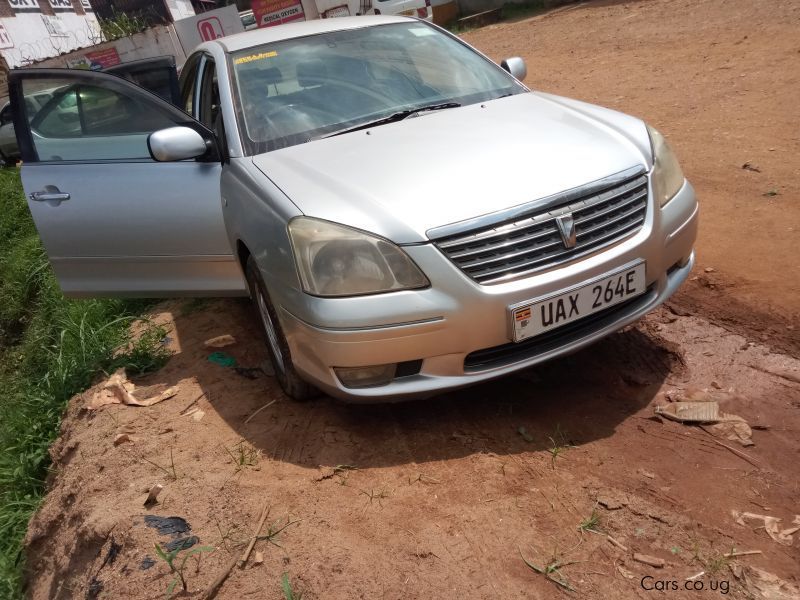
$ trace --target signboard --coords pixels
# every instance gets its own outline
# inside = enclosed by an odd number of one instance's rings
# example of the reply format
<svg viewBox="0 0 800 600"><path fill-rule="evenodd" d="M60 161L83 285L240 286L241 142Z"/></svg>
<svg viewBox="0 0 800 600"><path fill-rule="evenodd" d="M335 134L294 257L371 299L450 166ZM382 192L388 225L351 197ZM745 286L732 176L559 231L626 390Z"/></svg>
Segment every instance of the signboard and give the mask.
<svg viewBox="0 0 800 600"><path fill-rule="evenodd" d="M14 47L13 41L4 25L0 22L0 49L5 49Z"/></svg>
<svg viewBox="0 0 800 600"><path fill-rule="evenodd" d="M205 41L209 41L232 34L243 32L244 28L235 5L230 5L223 8L205 12L195 16L175 21L173 27L186 56L198 45Z"/></svg>
<svg viewBox="0 0 800 600"><path fill-rule="evenodd" d="M52 8L54 12L75 12L71 0L49 0L49 3Z"/></svg>
<svg viewBox="0 0 800 600"><path fill-rule="evenodd" d="M112 46L106 48L89 52L81 56L66 60L67 67L73 69L100 70L120 64L122 62L116 47Z"/></svg>
<svg viewBox="0 0 800 600"><path fill-rule="evenodd" d="M89 62L91 70L100 70L120 64L121 60L117 50L115 47L112 46L107 48L86 53L85 56Z"/></svg>
<svg viewBox="0 0 800 600"><path fill-rule="evenodd" d="M259 28L277 25L298 20L305 20L305 15L300 0L252 0L252 8L257 24Z"/></svg>
<svg viewBox="0 0 800 600"><path fill-rule="evenodd" d="M91 5L90 0L80 0L80 3L84 11L87 13L93 12L93 9Z"/></svg>
<svg viewBox="0 0 800 600"><path fill-rule="evenodd" d="M46 15L42 14L41 17L46 29L51 37L68 37L68 34L65 29L62 20L57 16Z"/></svg>
<svg viewBox="0 0 800 600"><path fill-rule="evenodd" d="M10 7L16 12L41 12L38 0L8 0Z"/></svg>

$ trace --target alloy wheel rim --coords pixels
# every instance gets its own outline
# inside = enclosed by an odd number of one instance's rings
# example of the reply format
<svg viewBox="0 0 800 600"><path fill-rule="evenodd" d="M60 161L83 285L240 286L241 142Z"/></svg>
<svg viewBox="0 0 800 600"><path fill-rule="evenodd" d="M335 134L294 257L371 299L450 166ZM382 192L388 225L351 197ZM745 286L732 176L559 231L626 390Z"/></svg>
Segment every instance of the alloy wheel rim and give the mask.
<svg viewBox="0 0 800 600"><path fill-rule="evenodd" d="M259 290L257 293L257 301L260 317L267 336L269 345L278 364L278 367L283 374L285 371L284 358L278 341L278 337L272 320L269 314L263 293Z"/></svg>

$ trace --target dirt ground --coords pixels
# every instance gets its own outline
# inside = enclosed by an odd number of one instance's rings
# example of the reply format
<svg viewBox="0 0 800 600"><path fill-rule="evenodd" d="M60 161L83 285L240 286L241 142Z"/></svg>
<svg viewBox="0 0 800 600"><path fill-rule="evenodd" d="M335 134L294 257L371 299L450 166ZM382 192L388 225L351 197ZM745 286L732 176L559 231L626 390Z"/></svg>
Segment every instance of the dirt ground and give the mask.
<svg viewBox="0 0 800 600"><path fill-rule="evenodd" d="M798 267L799 149L800 4L788 1L656 0L643 2L594 2L472 32L464 37L495 58L518 54L527 58L530 86L611 106L646 118L669 136L701 198L702 220L696 276L674 300L639 323L582 352L512 377L427 401L387 406L348 406L327 398L300 404L286 400L272 377L210 363L204 339L231 333L238 342L224 349L242 367L257 367L267 355L245 301L168 302L155 317L171 328L168 344L175 354L164 369L136 381L141 395L179 385L177 395L150 408L110 405L93 412L85 408L95 389L72 400L53 454L55 466L50 493L28 529L28 587L32 598L163 598L172 577L153 549L173 538L145 525L144 515L184 517L199 542L217 549L189 558L184 571L190 596L197 599L242 550L267 504L267 523L246 567L233 569L218 598L280 598L283 573L307 599L392 598L800 598L800 510L800 271ZM718 400L721 410L743 417L752 427L752 447L653 415L655 407L680 398ZM164 486L155 506L144 508L145 491L158 482ZM740 525L732 511L776 517L780 522L748 519ZM636 560L637 553L665 561L660 569Z"/></svg>

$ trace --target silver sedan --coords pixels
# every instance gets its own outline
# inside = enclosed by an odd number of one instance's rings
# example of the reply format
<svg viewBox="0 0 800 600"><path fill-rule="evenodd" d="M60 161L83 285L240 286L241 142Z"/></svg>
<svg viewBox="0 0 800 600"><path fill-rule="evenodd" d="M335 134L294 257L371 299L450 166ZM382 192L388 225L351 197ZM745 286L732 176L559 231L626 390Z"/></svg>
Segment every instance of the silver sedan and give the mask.
<svg viewBox="0 0 800 600"><path fill-rule="evenodd" d="M698 209L693 191L662 135L639 119L593 105L528 89L524 61L512 57L499 66L459 39L429 23L403 17L356 17L311 21L238 34L200 45L182 68L178 107L112 74L62 70L16 70L10 74L10 93L30 208L63 291L70 296L249 295L254 301L277 377L289 397L307 398L319 390L350 401L370 402L422 397L502 376L583 347L639 319L673 294L692 269ZM44 90L57 90L42 108L27 113L25 99Z"/></svg>

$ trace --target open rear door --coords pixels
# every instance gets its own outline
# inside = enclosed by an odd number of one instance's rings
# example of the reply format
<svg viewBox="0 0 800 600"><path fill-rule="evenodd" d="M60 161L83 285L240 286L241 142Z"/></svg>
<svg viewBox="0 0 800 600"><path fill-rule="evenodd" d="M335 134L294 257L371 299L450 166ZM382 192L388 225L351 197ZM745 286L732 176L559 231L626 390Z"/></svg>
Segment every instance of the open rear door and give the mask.
<svg viewBox="0 0 800 600"><path fill-rule="evenodd" d="M161 97L177 106L181 106L181 101L176 64L173 56L163 56L127 62L107 68L103 72L112 74L125 79Z"/></svg>

